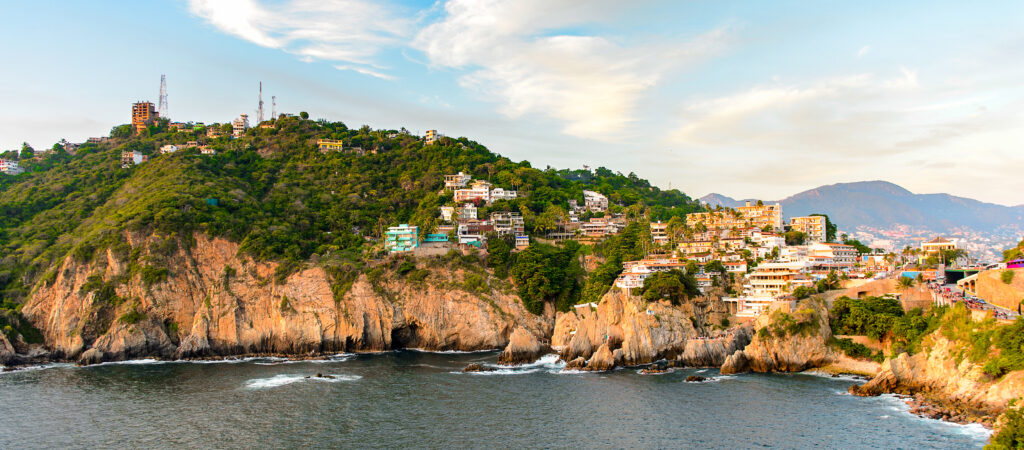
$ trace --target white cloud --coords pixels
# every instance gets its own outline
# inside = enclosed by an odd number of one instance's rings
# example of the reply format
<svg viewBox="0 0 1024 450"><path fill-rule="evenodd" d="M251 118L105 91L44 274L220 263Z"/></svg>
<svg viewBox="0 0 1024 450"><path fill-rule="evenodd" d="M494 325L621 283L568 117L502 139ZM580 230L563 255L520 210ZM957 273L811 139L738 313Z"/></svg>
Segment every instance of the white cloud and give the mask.
<svg viewBox="0 0 1024 450"><path fill-rule="evenodd" d="M857 57L860 58L866 55L870 52L871 48L870 46L866 45L865 44L857 53Z"/></svg>
<svg viewBox="0 0 1024 450"><path fill-rule="evenodd" d="M915 130L907 127L906 121L901 119L901 110L917 103L907 101L919 91L917 72L902 67L900 76L880 80L872 74L860 74L826 79L804 86L775 83L716 98L690 102L682 112L682 124L670 137L674 143L695 147L741 148L784 151L788 153L808 155L823 152L854 152L858 154L892 151L895 140L915 136Z"/></svg>
<svg viewBox="0 0 1024 450"><path fill-rule="evenodd" d="M401 44L411 26L411 21L394 16L386 5L369 0L292 0L265 4L257 0L189 0L189 10L224 32L265 47L283 50L298 56L304 61L323 60L348 63L343 70L353 70L368 75L387 79L388 75L383 74L373 62L374 57L383 47ZM354 65L365 66L357 69Z"/></svg>
<svg viewBox="0 0 1024 450"><path fill-rule="evenodd" d="M451 0L445 4L446 17L420 31L413 45L424 52L433 66L469 70L459 81L463 87L471 88L501 104L500 111L507 116L515 118L531 113L544 115L565 122L563 132L573 136L597 139L615 139L634 119L636 103L666 72L679 65L718 51L724 44L726 33L720 29L683 44L669 43L628 47L601 36L554 34L560 29L612 18L628 9L629 5L606 0L581 4L573 1L527 0L514 2Z"/></svg>
<svg viewBox="0 0 1024 450"><path fill-rule="evenodd" d="M345 65L336 65L334 66L337 70L348 71L354 71L358 73L390 81L395 80L397 77L390 75L371 69L364 67Z"/></svg>

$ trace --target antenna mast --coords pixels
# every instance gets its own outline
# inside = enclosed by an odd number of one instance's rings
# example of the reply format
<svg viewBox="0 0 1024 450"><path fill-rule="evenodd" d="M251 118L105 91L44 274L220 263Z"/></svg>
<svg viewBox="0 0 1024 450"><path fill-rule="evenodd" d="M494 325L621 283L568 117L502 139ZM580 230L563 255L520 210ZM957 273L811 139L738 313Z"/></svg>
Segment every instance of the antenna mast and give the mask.
<svg viewBox="0 0 1024 450"><path fill-rule="evenodd" d="M168 103L167 98L166 79L166 75L161 75L160 87L159 100L158 113L160 117L164 118L168 118Z"/></svg>
<svg viewBox="0 0 1024 450"><path fill-rule="evenodd" d="M271 119L275 119L277 118L276 109L276 96L272 96L272 115Z"/></svg>
<svg viewBox="0 0 1024 450"><path fill-rule="evenodd" d="M262 99L262 81L259 84L259 94L257 124L262 123L264 119L263 113L263 109L264 103Z"/></svg>

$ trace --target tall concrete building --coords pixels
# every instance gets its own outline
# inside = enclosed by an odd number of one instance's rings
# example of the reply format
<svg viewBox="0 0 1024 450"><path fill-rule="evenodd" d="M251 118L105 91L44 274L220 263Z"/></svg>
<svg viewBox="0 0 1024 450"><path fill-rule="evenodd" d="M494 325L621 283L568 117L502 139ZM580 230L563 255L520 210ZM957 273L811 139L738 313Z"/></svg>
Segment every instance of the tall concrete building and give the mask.
<svg viewBox="0 0 1024 450"><path fill-rule="evenodd" d="M146 129L146 127L158 119L159 117L156 107L152 102L137 102L132 105L132 125L136 132L140 132Z"/></svg>

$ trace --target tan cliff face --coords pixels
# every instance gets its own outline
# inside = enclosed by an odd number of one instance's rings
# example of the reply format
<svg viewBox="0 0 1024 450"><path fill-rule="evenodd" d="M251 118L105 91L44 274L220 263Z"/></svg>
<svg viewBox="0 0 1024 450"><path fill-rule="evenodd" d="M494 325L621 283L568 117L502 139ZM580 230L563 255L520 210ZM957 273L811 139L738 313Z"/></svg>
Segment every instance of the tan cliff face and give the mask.
<svg viewBox="0 0 1024 450"><path fill-rule="evenodd" d="M727 374L751 371L758 372L796 372L818 367L834 362L839 358L827 345L832 332L828 322L828 312L824 302L812 300L800 303L792 317L806 325L788 332L780 326L781 311L759 315L753 326L754 335L751 343L742 350L738 350L727 358L721 368L722 373Z"/></svg>
<svg viewBox="0 0 1024 450"><path fill-rule="evenodd" d="M517 325L541 339L551 334L552 320L527 313L518 297L495 290L481 295L440 285L455 275L435 270L425 281L413 283L396 276L386 276L375 285L361 275L339 301L335 301L328 275L318 266L297 272L280 284L274 281L275 263L259 263L238 255L238 245L225 240L197 236L197 244L188 251L180 249L168 258L168 279L146 287L138 273L117 286L116 293L125 302L115 306L98 305L95 293L81 291L89 275L98 274L106 281L123 276L128 268L108 251L106 257L85 265L66 258L53 284L37 288L22 311L42 332L55 355L90 362L149 356L182 358L273 353L297 355L353 351L377 351L395 348L421 348L431 350L470 350L503 348ZM120 318L133 309L144 316L134 322ZM136 238L133 247L146 248L146 238Z"/></svg>
<svg viewBox="0 0 1024 450"><path fill-rule="evenodd" d="M735 349L734 335L717 339L702 339L694 326L695 309L725 309L720 305L714 306L709 302L697 306L690 304L674 306L666 302L648 302L639 297L618 289L611 289L596 306L582 305L570 312L558 314L551 342L554 349L560 352L562 360L574 363L570 366L592 370L606 370L613 366L646 364L662 358L677 359L688 355L693 356L692 364L708 362L717 366L725 356L725 349Z"/></svg>
<svg viewBox="0 0 1024 450"><path fill-rule="evenodd" d="M877 395L885 393L926 393L930 399L944 403L960 404L979 409L990 414L1002 412L1010 400L1024 396L1024 371L1012 372L998 379L993 379L984 373L981 366L972 362L955 349L955 345L945 338L939 330L927 338L929 344L926 351L911 356L906 353L885 361L880 372L869 382L861 386L854 386L849 390L856 395Z"/></svg>

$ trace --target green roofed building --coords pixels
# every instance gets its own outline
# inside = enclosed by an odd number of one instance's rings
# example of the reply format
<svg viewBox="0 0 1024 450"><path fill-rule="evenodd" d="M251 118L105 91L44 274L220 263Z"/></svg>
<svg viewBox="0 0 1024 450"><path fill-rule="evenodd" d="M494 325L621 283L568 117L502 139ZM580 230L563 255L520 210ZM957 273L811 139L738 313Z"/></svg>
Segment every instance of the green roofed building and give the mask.
<svg viewBox="0 0 1024 450"><path fill-rule="evenodd" d="M400 224L399 226L389 227L385 235L385 248L390 252L394 253L401 252L412 251L418 247L418 227L405 224Z"/></svg>

